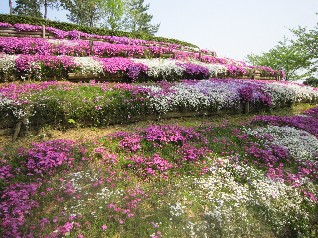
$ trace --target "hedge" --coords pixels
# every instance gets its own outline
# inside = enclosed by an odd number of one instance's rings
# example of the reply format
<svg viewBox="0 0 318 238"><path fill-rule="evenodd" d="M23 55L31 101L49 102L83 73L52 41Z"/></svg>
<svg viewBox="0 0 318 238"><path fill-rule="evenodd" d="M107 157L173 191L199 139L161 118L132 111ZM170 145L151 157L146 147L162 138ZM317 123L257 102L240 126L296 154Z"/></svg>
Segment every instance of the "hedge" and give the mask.
<svg viewBox="0 0 318 238"><path fill-rule="evenodd" d="M44 25L54 27L66 31L76 30L84 32L91 34L116 36L126 37L145 40L149 40L161 42L165 42L189 47L200 48L193 44L175 39L160 37L153 36L149 34L133 32L115 31L110 30L105 28L101 28L82 26L70 23L47 20L42 18L38 18L29 16L22 16L14 15L0 14L0 22L6 22L12 24L20 23L21 24Z"/></svg>

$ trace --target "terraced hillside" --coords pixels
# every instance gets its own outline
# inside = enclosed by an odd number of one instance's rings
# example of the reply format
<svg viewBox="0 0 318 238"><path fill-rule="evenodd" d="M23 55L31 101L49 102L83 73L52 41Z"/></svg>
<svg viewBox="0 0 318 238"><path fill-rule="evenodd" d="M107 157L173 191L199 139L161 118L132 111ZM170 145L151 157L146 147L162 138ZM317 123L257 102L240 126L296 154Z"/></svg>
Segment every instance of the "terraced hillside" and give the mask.
<svg viewBox="0 0 318 238"><path fill-rule="evenodd" d="M217 57L215 52L191 47L176 43L124 37L100 35L72 29L62 30L52 26L43 27L38 25L2 22L0 28L0 199L0 237L169 237L317 237L318 233L318 89L282 80L284 72L266 67L253 67L232 59Z"/></svg>

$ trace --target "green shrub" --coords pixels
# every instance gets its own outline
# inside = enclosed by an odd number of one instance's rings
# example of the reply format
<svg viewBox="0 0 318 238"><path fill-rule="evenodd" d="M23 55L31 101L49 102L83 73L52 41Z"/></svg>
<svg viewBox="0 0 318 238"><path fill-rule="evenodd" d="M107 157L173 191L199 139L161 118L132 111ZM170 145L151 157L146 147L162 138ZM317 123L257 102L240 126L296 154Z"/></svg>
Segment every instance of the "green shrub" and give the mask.
<svg viewBox="0 0 318 238"><path fill-rule="evenodd" d="M31 125L34 127L41 127L45 125L53 125L62 128L77 125L81 126L89 125L100 126L115 123L124 123L131 117L138 115L142 115L147 113L147 106L141 101L136 100L130 91L112 90L105 92L98 87L81 86L72 90L53 90L43 91L37 94L32 97L34 112L30 119Z"/></svg>
<svg viewBox="0 0 318 238"><path fill-rule="evenodd" d="M305 86L306 85L308 85L314 87L318 87L318 78L312 77L310 77L308 78L304 81Z"/></svg>

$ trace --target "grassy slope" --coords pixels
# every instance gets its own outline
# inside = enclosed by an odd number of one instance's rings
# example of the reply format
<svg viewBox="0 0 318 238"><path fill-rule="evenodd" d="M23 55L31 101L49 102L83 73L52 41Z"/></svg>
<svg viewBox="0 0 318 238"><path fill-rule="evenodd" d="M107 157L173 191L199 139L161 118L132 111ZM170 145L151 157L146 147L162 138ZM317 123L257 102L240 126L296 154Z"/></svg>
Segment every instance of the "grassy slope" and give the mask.
<svg viewBox="0 0 318 238"><path fill-rule="evenodd" d="M266 197L273 191L267 191L265 187L274 185L265 183L264 192L262 186L256 188L254 196L250 201L260 202L264 195L264 201L270 200L270 208L262 207L256 208L246 204L239 198L242 194L238 193L250 186L238 172L234 172L231 164L224 165L218 158L231 154L228 146L240 153L243 148L237 147L241 142L233 137L232 129L246 123L255 115L227 115L211 117L171 119L169 120L141 122L133 124L112 126L105 128L76 128L65 131L58 131L47 127L38 135L30 135L14 143L10 143L10 137L1 137L1 144L4 148L4 152L13 152L20 147L28 147L33 142L60 139L84 140L89 141L87 147L92 160L82 162L77 161L74 167L63 166L51 175L38 176L34 178L21 175L14 180L28 183L38 177L42 184L35 196L29 197L38 201L40 206L31 210L31 216L27 216L22 231L26 233L33 231L37 235L52 234L48 237L61 237L53 234L58 234L57 230L71 237L221 237L295 237L293 233L288 226L288 219L292 219L294 210L282 213L281 205L285 209L291 209L294 204L289 204L287 195L276 200L271 197ZM178 160L180 144L169 143L160 147L153 147L151 143L142 144L142 151L130 152L119 148L117 138L113 141L103 137L109 133L126 131L131 132L137 132L151 125L178 125L188 127L210 126L212 122L213 128L210 135L208 131L206 135L210 140L220 139L214 145L211 140L208 144L214 151L205 158L201 158L199 162L182 163L169 174L169 179L165 179L157 174L153 177L145 176L138 166L134 169L129 169L129 163L125 158L133 157L137 154L147 157L157 153L171 161ZM283 116L294 115L313 107L312 105L299 105L292 108L273 112L273 114ZM214 209L218 207L217 200L224 196L229 203L224 207L219 207L222 217L216 216ZM206 165L214 167L217 172L213 171L205 175L200 172L203 168L202 159L206 161ZM249 164L245 172L254 179L258 176L262 177ZM217 194L209 192L209 187L214 178ZM295 219L291 222L293 228L303 221ZM195 139L191 143L199 147L204 145ZM12 156L16 162L28 158ZM104 152L96 152L96 148L104 148ZM111 155L116 153L119 163ZM316 233L311 233L310 237L314 237ZM212 200L207 200L210 195ZM223 223L216 220L221 219ZM207 221L210 225L206 226ZM277 189L281 187L272 187ZM216 195L221 197L212 197Z"/></svg>

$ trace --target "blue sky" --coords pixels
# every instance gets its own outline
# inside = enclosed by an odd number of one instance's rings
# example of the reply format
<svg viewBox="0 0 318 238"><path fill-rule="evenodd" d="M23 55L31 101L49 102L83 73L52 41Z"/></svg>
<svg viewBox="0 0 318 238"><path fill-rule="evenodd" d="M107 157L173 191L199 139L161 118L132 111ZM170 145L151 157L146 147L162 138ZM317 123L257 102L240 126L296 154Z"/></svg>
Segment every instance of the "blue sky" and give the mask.
<svg viewBox="0 0 318 238"><path fill-rule="evenodd" d="M318 16L314 13L318 12L318 0L145 0L145 3L150 3L149 13L153 15L153 23L161 23L160 29L156 35L166 37L178 39L190 42L197 45L201 48L215 50L218 55L229 57L239 60L243 60L247 54L254 53L259 54L272 48L285 36L289 38L293 37L289 29L297 27L298 25L313 28L318 21ZM50 11L49 18L53 20L57 19L61 21L66 20L65 11L54 12ZM0 13L9 13L8 0L0 0Z"/></svg>

